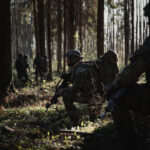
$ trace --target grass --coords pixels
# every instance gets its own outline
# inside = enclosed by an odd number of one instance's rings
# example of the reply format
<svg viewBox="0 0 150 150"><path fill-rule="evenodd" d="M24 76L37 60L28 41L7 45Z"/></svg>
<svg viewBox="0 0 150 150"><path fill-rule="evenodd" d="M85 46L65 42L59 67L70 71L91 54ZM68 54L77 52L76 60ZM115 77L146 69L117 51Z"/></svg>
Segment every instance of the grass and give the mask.
<svg viewBox="0 0 150 150"><path fill-rule="evenodd" d="M108 124L110 119L100 120L93 122L82 120L80 126L74 127L66 114L66 111L63 104L60 99L59 105L50 106L52 107L46 112L45 105L50 98L54 94L55 88L54 88L58 80L57 76L53 82L44 83L39 85L29 85L23 88L17 89L15 94L12 94L5 98L3 105L1 105L0 110L0 149L4 150L6 149L17 150L15 149L22 150L43 150L52 149L59 150L72 148L77 149L78 145L84 143L84 136L76 133L78 132L93 133L94 130L99 128ZM68 129L72 131L72 133L62 133L59 129Z"/></svg>

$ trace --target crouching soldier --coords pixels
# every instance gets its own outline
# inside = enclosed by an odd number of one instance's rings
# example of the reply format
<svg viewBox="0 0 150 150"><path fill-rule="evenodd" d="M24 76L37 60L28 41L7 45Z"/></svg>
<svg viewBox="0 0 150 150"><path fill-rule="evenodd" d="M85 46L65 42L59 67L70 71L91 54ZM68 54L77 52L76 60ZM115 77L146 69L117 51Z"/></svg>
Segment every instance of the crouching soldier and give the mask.
<svg viewBox="0 0 150 150"><path fill-rule="evenodd" d="M77 109L74 104L74 102L84 103L88 105L92 105L96 95L101 96L102 96L104 92L103 90L103 86L96 71L86 63L83 63L82 60L81 53L77 50L69 50L65 56L67 61L68 66L71 68L70 75L70 82L69 80L70 85L62 88L59 90L58 91L55 96L57 98L61 96L63 97L63 101L68 115L71 121L76 125L77 125L80 117L79 111L77 111ZM89 115L92 122L95 118L96 118L97 114L95 114L91 112ZM54 102L53 102L53 98L51 102L52 103L55 103L55 99ZM46 107L49 107L49 105L46 105ZM92 111L92 109L89 110Z"/></svg>
<svg viewBox="0 0 150 150"><path fill-rule="evenodd" d="M109 88L109 87L114 80L117 75L119 72L119 68L117 63L118 61L118 57L116 53L112 50L110 50L106 52L101 59L98 60L102 62L99 63L100 67L100 71L101 77L106 89Z"/></svg>

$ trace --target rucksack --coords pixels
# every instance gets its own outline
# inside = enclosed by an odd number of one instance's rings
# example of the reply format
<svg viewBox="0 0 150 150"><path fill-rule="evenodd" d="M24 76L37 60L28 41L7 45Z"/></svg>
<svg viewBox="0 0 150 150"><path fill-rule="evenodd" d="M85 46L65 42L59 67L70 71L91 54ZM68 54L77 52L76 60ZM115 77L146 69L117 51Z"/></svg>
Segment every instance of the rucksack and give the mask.
<svg viewBox="0 0 150 150"><path fill-rule="evenodd" d="M119 68L117 64L118 59L117 58L117 54L111 50L110 50L104 54L104 56L94 61L89 61L83 62L87 65L88 65L96 71L99 77L99 80L103 82L104 85L107 85L112 83L119 71Z"/></svg>

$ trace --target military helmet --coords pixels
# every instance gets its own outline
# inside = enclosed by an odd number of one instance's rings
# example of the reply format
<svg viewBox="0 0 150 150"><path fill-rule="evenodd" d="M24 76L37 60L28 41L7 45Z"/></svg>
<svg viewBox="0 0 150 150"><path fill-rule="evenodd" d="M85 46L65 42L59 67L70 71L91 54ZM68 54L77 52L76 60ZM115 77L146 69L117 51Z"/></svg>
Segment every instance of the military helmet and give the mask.
<svg viewBox="0 0 150 150"><path fill-rule="evenodd" d="M76 62L84 58L80 56L82 55L81 54L79 50L77 50L71 49L73 50L69 50L66 54L65 57L68 57L70 61L70 64L67 65L72 66L76 63Z"/></svg>
<svg viewBox="0 0 150 150"><path fill-rule="evenodd" d="M150 1L144 8L144 14L145 16L150 18Z"/></svg>
<svg viewBox="0 0 150 150"><path fill-rule="evenodd" d="M73 57L81 58L82 60L81 54L79 50L77 50L71 49L73 50L69 50L66 54L65 57L70 57L68 58Z"/></svg>
<svg viewBox="0 0 150 150"><path fill-rule="evenodd" d="M117 62L118 60L118 58L117 53L116 53L112 50L110 50L106 52L102 58L104 60L113 62Z"/></svg>

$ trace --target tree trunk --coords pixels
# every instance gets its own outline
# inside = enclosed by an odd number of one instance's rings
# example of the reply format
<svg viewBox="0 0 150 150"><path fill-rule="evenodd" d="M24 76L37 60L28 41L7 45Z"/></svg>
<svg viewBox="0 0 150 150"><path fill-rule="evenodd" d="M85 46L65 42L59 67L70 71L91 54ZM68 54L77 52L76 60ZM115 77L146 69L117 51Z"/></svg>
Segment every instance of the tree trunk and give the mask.
<svg viewBox="0 0 150 150"><path fill-rule="evenodd" d="M60 72L62 68L62 15L61 4L61 0L57 0L57 13L58 11L57 16L57 36L58 34L57 41L57 45L58 43L57 48L57 72Z"/></svg>
<svg viewBox="0 0 150 150"><path fill-rule="evenodd" d="M34 29L35 34L35 38L36 48L36 53L37 53L41 52L39 50L39 37L38 39L39 35L38 37L39 33L37 20L37 16L36 5L36 0L33 0L33 6L34 20L34 27L35 31Z"/></svg>
<svg viewBox="0 0 150 150"><path fill-rule="evenodd" d="M14 0L14 15L15 23L15 27L16 41L16 54L18 54L18 28L17 21L16 8L16 0Z"/></svg>
<svg viewBox="0 0 150 150"><path fill-rule="evenodd" d="M98 58L104 54L104 0L98 0L98 8L97 23L97 56Z"/></svg>
<svg viewBox="0 0 150 150"><path fill-rule="evenodd" d="M134 11L134 0L132 0L132 35L131 48L131 55L133 55L135 47L134 49L134 46L135 42L134 37L135 39L134 32L134 16L135 18Z"/></svg>
<svg viewBox="0 0 150 150"><path fill-rule="evenodd" d="M1 67L0 74L0 100L5 96L7 92L7 88L9 87L12 80L12 68L11 64L12 60L11 53L11 30L10 13L10 0L4 0L6 1L1 1L0 10L0 41L1 39L0 46L1 49L0 54L0 69Z"/></svg>
<svg viewBox="0 0 150 150"><path fill-rule="evenodd" d="M47 24L46 22L47 30L47 46L48 52L49 64L48 68L49 66L49 72L47 78L48 81L52 81L53 80L52 73L52 56L51 41L51 9L50 8L51 4L51 0L47 0L46 3L46 20Z"/></svg>
<svg viewBox="0 0 150 150"><path fill-rule="evenodd" d="M67 46L67 31L66 33L67 29L67 0L64 0L64 55L65 57ZM66 61L64 56L63 58L63 71L65 74L66 70Z"/></svg>
<svg viewBox="0 0 150 150"><path fill-rule="evenodd" d="M83 20L82 16L83 6L83 1L81 0L79 0L79 15L78 13L79 17L79 33L80 47L80 51L82 54L83 46L82 33L83 32L82 29L82 18Z"/></svg>
<svg viewBox="0 0 150 150"><path fill-rule="evenodd" d="M112 44L113 42L113 50L115 50L115 18L114 9L113 11L113 19L112 17L113 21L112 19L113 23L113 30L112 34L114 35L112 35L113 39L112 37L113 41Z"/></svg>
<svg viewBox="0 0 150 150"><path fill-rule="evenodd" d="M126 66L128 62L129 50L129 33L130 29L129 24L129 14L128 9L129 1L128 0L124 0L124 18L125 32L125 64Z"/></svg>
<svg viewBox="0 0 150 150"><path fill-rule="evenodd" d="M38 36L39 40L39 48L40 54L41 56L45 56L46 55L45 48L45 27L44 16L45 18L44 13L44 0L38 0L38 22L39 36L38 34L39 38Z"/></svg>
<svg viewBox="0 0 150 150"><path fill-rule="evenodd" d="M69 38L68 36L69 44L69 49L74 49L75 47L75 10L74 6L75 4L75 0L68 0L68 4L69 8L68 6L69 11L68 15L69 15L68 21L69 29L68 27L69 31Z"/></svg>

